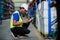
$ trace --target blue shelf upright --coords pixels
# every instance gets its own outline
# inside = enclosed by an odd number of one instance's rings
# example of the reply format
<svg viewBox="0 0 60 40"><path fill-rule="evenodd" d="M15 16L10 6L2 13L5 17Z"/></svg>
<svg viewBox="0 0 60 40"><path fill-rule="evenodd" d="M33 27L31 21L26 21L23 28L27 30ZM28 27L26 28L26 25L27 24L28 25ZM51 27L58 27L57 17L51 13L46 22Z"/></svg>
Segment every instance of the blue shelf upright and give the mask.
<svg viewBox="0 0 60 40"><path fill-rule="evenodd" d="M51 11L50 4L50 0L48 0L48 25L49 23L48 27L49 33L48 31L48 35L50 38L51 28Z"/></svg>

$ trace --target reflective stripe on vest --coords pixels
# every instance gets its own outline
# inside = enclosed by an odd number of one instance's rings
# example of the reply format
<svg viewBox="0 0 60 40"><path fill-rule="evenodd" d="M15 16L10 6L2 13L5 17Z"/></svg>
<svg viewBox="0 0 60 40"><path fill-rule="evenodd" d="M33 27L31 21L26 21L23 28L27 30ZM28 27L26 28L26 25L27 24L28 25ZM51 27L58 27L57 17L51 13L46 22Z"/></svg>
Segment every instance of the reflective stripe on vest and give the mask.
<svg viewBox="0 0 60 40"><path fill-rule="evenodd" d="M16 11L12 14L10 22L10 28L14 28L15 26L13 24L13 14L18 13L19 17L19 22L23 21L22 20L22 19L18 11ZM24 27L22 25L24 24L21 24L16 27Z"/></svg>

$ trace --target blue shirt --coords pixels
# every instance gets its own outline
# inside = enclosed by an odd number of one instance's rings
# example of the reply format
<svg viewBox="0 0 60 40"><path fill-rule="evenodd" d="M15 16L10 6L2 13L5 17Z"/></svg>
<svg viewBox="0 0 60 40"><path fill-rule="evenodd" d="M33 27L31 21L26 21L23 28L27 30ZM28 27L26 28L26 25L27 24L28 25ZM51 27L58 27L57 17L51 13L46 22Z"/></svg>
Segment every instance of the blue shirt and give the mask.
<svg viewBox="0 0 60 40"><path fill-rule="evenodd" d="M13 14L13 20L19 21L19 17L17 13L15 14Z"/></svg>
<svg viewBox="0 0 60 40"><path fill-rule="evenodd" d="M13 20L19 21L19 17L18 13L14 13L16 14L13 14ZM18 11L20 15L21 16L22 16L19 10Z"/></svg>

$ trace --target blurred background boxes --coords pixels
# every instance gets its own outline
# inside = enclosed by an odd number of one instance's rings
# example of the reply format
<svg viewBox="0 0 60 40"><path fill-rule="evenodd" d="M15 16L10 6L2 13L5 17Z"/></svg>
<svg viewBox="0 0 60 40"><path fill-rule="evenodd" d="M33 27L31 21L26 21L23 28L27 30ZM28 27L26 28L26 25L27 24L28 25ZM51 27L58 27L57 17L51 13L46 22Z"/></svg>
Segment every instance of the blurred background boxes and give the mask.
<svg viewBox="0 0 60 40"><path fill-rule="evenodd" d="M56 32L56 27L57 27L57 14L56 14L56 8L54 6L53 7L50 7L48 6L48 1L44 1L40 3L40 6L38 8L36 12L36 25L38 29L41 33L45 35L50 35L50 37L56 36L54 34L55 34L54 32ZM51 12L49 13L49 11ZM53 32L52 32L53 29ZM51 35L53 35L51 36ZM41 7L40 6L41 6ZM40 7L40 8L39 8ZM49 10L50 9L50 10ZM52 25L53 24L53 25Z"/></svg>

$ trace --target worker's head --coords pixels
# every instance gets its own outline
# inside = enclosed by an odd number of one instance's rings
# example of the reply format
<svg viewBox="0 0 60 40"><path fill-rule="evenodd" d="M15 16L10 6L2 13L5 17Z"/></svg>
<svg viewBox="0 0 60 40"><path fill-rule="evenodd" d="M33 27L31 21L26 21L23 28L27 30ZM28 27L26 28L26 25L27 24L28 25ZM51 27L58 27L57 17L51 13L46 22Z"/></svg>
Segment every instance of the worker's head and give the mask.
<svg viewBox="0 0 60 40"><path fill-rule="evenodd" d="M24 16L28 10L28 4L22 4L20 8L20 11Z"/></svg>

